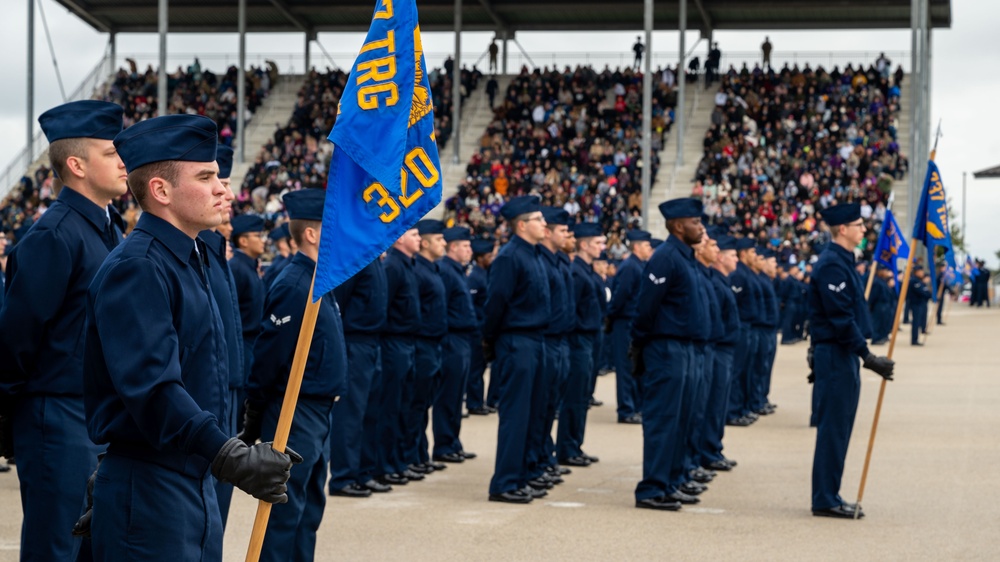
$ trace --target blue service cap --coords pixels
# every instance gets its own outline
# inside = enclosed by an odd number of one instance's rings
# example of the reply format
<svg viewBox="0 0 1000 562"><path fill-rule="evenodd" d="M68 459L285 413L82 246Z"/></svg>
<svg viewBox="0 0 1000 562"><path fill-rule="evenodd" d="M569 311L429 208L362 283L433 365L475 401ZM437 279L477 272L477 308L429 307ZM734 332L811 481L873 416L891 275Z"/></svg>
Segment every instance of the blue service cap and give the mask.
<svg viewBox="0 0 1000 562"><path fill-rule="evenodd" d="M716 238L712 237L717 243L720 250L737 250L737 239L731 236L727 235L722 235Z"/></svg>
<svg viewBox="0 0 1000 562"><path fill-rule="evenodd" d="M524 214L541 211L540 198L533 195L527 195L513 198L504 204L500 211L502 217L509 220Z"/></svg>
<svg viewBox="0 0 1000 562"><path fill-rule="evenodd" d="M491 239L478 239L472 240L471 244L472 250L474 255L480 255L492 253L495 246L495 241Z"/></svg>
<svg viewBox="0 0 1000 562"><path fill-rule="evenodd" d="M626 233L626 238L629 242L652 241L652 235L648 231L638 230L631 230Z"/></svg>
<svg viewBox="0 0 1000 562"><path fill-rule="evenodd" d="M587 222L574 225L571 229L576 237L578 239L583 238L603 236L603 233L599 224L597 223L585 223Z"/></svg>
<svg viewBox="0 0 1000 562"><path fill-rule="evenodd" d="M456 241L471 241L471 232L469 228L460 226L445 229L443 233L445 241L449 243Z"/></svg>
<svg viewBox="0 0 1000 562"><path fill-rule="evenodd" d="M728 234L728 228L721 226L715 225L717 226L706 227L706 233L709 238L716 240Z"/></svg>
<svg viewBox="0 0 1000 562"><path fill-rule="evenodd" d="M114 139L114 144L129 173L147 164L163 161L214 162L216 158L217 138L217 128L214 121L206 117L195 115L166 115L142 121L119 133Z"/></svg>
<svg viewBox="0 0 1000 562"><path fill-rule="evenodd" d="M420 235L443 234L445 231L445 227L442 221L434 219L423 219L416 223L415 227Z"/></svg>
<svg viewBox="0 0 1000 562"><path fill-rule="evenodd" d="M925 270L923 266L919 264L915 264L913 267L913 272Z"/></svg>
<svg viewBox="0 0 1000 562"><path fill-rule="evenodd" d="M757 254L765 258L775 258L776 256L775 252L771 249L766 247L759 247L755 250Z"/></svg>
<svg viewBox="0 0 1000 562"><path fill-rule="evenodd" d="M653 238L651 238L650 243L652 248L655 249L663 243L664 241L663 239Z"/></svg>
<svg viewBox="0 0 1000 562"><path fill-rule="evenodd" d="M860 205L856 203L846 203L832 206L826 209L821 211L822 219L828 226L836 226L852 222L861 218L860 209Z"/></svg>
<svg viewBox="0 0 1000 562"><path fill-rule="evenodd" d="M702 202L698 199L688 197L669 200L664 202L659 205L659 210L666 220L695 217L701 217L703 208Z"/></svg>
<svg viewBox="0 0 1000 562"><path fill-rule="evenodd" d="M275 228L269 233L268 237L272 242L276 242L284 238L290 238L290 233L288 223L286 222Z"/></svg>
<svg viewBox="0 0 1000 562"><path fill-rule="evenodd" d="M257 232L263 232L265 224L264 219L258 216L249 214L234 216L231 222L232 229L231 238L234 239L243 234Z"/></svg>
<svg viewBox="0 0 1000 562"><path fill-rule="evenodd" d="M569 225L569 213L560 207L543 206L541 209L546 222L549 225Z"/></svg>
<svg viewBox="0 0 1000 562"><path fill-rule="evenodd" d="M38 122L49 143L68 138L90 138L106 140L113 140L123 129L123 109L119 104L95 100L81 100L60 105L45 112L39 116Z"/></svg>
<svg viewBox="0 0 1000 562"><path fill-rule="evenodd" d="M217 145L217 151L216 160L219 166L219 171L218 175L219 179L229 179L232 173L234 150L226 145Z"/></svg>
<svg viewBox="0 0 1000 562"><path fill-rule="evenodd" d="M738 250L745 250L754 248L756 244L752 238L736 238L735 249Z"/></svg>
<svg viewBox="0 0 1000 562"><path fill-rule="evenodd" d="M290 220L301 220L322 221L326 194L325 189L317 188L304 188L297 190L287 192L282 198Z"/></svg>

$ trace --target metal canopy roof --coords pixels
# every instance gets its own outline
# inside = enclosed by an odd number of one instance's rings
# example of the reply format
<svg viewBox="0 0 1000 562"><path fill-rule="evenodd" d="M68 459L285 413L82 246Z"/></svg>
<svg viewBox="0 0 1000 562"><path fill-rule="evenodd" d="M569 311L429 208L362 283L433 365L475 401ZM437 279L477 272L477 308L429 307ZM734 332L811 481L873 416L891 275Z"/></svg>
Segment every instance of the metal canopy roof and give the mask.
<svg viewBox="0 0 1000 562"><path fill-rule="evenodd" d="M688 29L741 30L868 29L910 28L910 0L690 0L688 8ZM639 30L643 28L643 1L639 0L462 0L463 31L568 30ZM372 0L247 0L247 32L334 31L367 31L375 4ZM157 0L55 0L94 28L104 32L157 32ZM169 32L237 32L237 0L169 0ZM454 2L450 0L418 0L421 28L425 31L450 31L454 29ZM678 1L654 0L654 28L658 30L678 29ZM930 28L948 28L952 24L951 0L930 0Z"/></svg>
<svg viewBox="0 0 1000 562"><path fill-rule="evenodd" d="M990 168L973 173L975 179L981 179L1000 178L1000 165Z"/></svg>

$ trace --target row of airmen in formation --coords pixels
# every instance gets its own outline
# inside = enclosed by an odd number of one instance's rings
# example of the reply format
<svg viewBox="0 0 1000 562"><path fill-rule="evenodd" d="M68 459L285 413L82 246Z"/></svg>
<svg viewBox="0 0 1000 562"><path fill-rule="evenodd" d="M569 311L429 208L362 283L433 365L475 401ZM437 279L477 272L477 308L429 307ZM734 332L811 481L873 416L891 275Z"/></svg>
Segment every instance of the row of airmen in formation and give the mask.
<svg viewBox="0 0 1000 562"><path fill-rule="evenodd" d="M460 442L463 398L472 414L499 410L496 464L488 495L492 502L529 503L563 480L570 471L599 461L582 448L602 340L610 344L616 372L619 422L643 425L643 478L635 490L636 507L669 510L697 502L708 481L737 464L722 454L724 425L748 425L774 408L767 398L779 328L789 344L804 338L807 287L799 270L779 274L773 253L703 226L700 201L680 198L659 205L671 236L656 249L649 232L629 232L630 253L608 289L593 267L606 241L596 224L570 225L566 211L541 206L536 196L515 197L501 209L513 236L498 252L492 241L472 240L468 230L425 219L404 234L386 253L322 299L286 453L271 448L318 252L325 192L306 188L283 196L290 222L270 234L276 245L296 247L259 277L265 223L249 215L230 220L232 151L217 146L215 124L202 117L181 115L152 118L122 131L122 109L114 104L86 100L53 108L38 119L49 141L52 165L64 185L58 199L13 250L9 262L0 341L3 435L2 454L18 460L23 516L21 558L124 560L221 559L222 537L233 486L274 505L262 559L312 559L326 494L366 498L474 457ZM122 221L110 203L129 189L144 212L125 240ZM491 363L490 392L484 397L483 372Z"/></svg>

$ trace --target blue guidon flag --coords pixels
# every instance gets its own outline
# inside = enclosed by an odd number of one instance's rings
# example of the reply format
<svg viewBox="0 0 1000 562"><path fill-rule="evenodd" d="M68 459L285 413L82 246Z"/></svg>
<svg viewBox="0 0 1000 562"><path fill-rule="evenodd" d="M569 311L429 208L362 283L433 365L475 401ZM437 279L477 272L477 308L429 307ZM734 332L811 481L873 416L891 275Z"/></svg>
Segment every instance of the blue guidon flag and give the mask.
<svg viewBox="0 0 1000 562"><path fill-rule="evenodd" d="M891 271L896 281L896 292L900 291L897 260L909 258L909 246L903 238L898 225L891 210L887 210L873 255L874 260L883 267Z"/></svg>
<svg viewBox="0 0 1000 562"><path fill-rule="evenodd" d="M915 218L912 238L924 244L928 252L928 268L931 279L931 287L936 288L935 247L940 246L945 249L944 257L947 268L956 269L956 265L950 229L946 196L939 170L934 161L930 160L928 164L927 174ZM937 290L932 290L933 301L937 300Z"/></svg>
<svg viewBox="0 0 1000 562"><path fill-rule="evenodd" d="M441 169L434 133L433 105L420 36L415 0L377 0L368 35L353 66L340 102L337 120L329 138L334 146L328 181L313 298L318 299L376 259L397 239L440 202L442 194Z"/></svg>

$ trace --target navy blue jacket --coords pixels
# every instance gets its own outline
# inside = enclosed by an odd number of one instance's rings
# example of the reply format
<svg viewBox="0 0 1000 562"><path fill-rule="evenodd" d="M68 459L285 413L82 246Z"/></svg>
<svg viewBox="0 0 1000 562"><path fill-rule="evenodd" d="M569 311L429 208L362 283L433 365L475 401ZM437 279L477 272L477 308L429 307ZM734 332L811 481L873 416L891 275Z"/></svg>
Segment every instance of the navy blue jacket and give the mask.
<svg viewBox="0 0 1000 562"><path fill-rule="evenodd" d="M729 282L736 299L741 324L752 325L758 323L761 314L759 294L753 271L741 262L739 262L735 271L729 275Z"/></svg>
<svg viewBox="0 0 1000 562"><path fill-rule="evenodd" d="M613 280L612 287L612 298L608 308L608 316L614 319L631 319L635 317L640 283L645 262L641 261L633 254L623 261Z"/></svg>
<svg viewBox="0 0 1000 562"><path fill-rule="evenodd" d="M713 268L710 276L720 309L721 320L723 335L716 343L722 345L735 345L739 338L740 321L737 306L736 297L731 288L728 276Z"/></svg>
<svg viewBox="0 0 1000 562"><path fill-rule="evenodd" d="M291 367L316 264L311 258L299 252L280 273L267 293L261 333L254 345L254 358L247 384L247 397L249 402L262 405L269 402L280 402L283 398ZM332 292L324 295L321 301L302 381L300 397L331 401L346 392L347 355L340 313L335 296Z"/></svg>
<svg viewBox="0 0 1000 562"><path fill-rule="evenodd" d="M672 235L658 247L644 269L640 285L637 313L633 325L632 338L640 348L652 339L667 338L688 341L705 341L709 335L707 305L697 285L702 282L696 270L693 249Z"/></svg>
<svg viewBox="0 0 1000 562"><path fill-rule="evenodd" d="M933 296L926 282L914 276L910 280L906 299L912 307L926 306L927 302L931 300Z"/></svg>
<svg viewBox="0 0 1000 562"><path fill-rule="evenodd" d="M467 276L467 281L475 312L477 324L477 328L480 330L485 319L485 306L488 294L488 274L486 270L475 264L473 264Z"/></svg>
<svg viewBox="0 0 1000 562"><path fill-rule="evenodd" d="M271 263L265 271L262 279L266 290L271 286L279 273L289 262L292 256L286 257L278 254L273 258Z"/></svg>
<svg viewBox="0 0 1000 562"><path fill-rule="evenodd" d="M575 299L571 270L568 279L563 270L563 262L560 258L561 252L553 252L544 246L540 247L550 292L551 310L551 318L545 333L553 336L566 335L574 330L576 322Z"/></svg>
<svg viewBox="0 0 1000 562"><path fill-rule="evenodd" d="M606 301L603 281L594 271L592 266L578 256L573 261L572 271L573 275L573 285L575 297L575 312L576 320L575 331L592 333L600 330L603 318L603 312L602 301Z"/></svg>
<svg viewBox="0 0 1000 562"><path fill-rule="evenodd" d="M779 303L774 287L773 280L763 272L757 274L758 285L760 289L763 303L761 324L766 327L773 328L778 326L780 310Z"/></svg>
<svg viewBox="0 0 1000 562"><path fill-rule="evenodd" d="M436 339L442 338L448 332L448 307L445 286L441 278L438 264L430 261L420 254L415 254L414 259L414 270L419 288L420 312L422 321L415 335L421 337Z"/></svg>
<svg viewBox="0 0 1000 562"><path fill-rule="evenodd" d="M258 273L258 261L242 252L237 250L229 261L230 267L233 274L238 296L244 338L251 339L257 336L261 329L265 296L265 286Z"/></svg>
<svg viewBox="0 0 1000 562"><path fill-rule="evenodd" d="M703 290L708 307L707 311L708 315L709 331L707 341L713 343L721 341L725 337L721 306L718 295L716 292L713 280L713 269L705 266L699 262L696 266L701 277L699 280L699 287Z"/></svg>
<svg viewBox="0 0 1000 562"><path fill-rule="evenodd" d="M355 334L378 335L384 327L387 314L387 282L385 270L382 261L378 258L333 290L340 307L345 334Z"/></svg>
<svg viewBox="0 0 1000 562"><path fill-rule="evenodd" d="M547 329L551 315L549 287L540 252L540 246L531 244L514 234L509 241L498 253L489 271L488 298L485 307L486 316L483 327L484 340L494 342L502 332L536 332Z"/></svg>
<svg viewBox="0 0 1000 562"><path fill-rule="evenodd" d="M863 359L869 352L866 340L872 336L872 329L864 293L864 285L854 269L855 261L853 253L831 242L823 251L813 267L809 291L810 333L812 343L838 343Z"/></svg>
<svg viewBox="0 0 1000 562"><path fill-rule="evenodd" d="M384 264L387 286L387 318L383 333L391 335L404 335L411 336L416 334L421 324L421 312L418 283L414 269L414 259L408 257L396 248L389 248Z"/></svg>
<svg viewBox="0 0 1000 562"><path fill-rule="evenodd" d="M96 274L88 294L86 342L84 356L84 402L89 435L93 443L144 449L158 461L189 474L203 474L229 436L219 425L226 411L229 394L228 356L223 323L204 271L210 264L207 247L197 252L195 241L164 220L145 212L128 238L111 253Z"/></svg>
<svg viewBox="0 0 1000 562"><path fill-rule="evenodd" d="M479 326L476 317L467 279L462 265L446 255L438 263L439 273L444 286L447 311L447 327L450 332L469 332L477 330Z"/></svg>
<svg viewBox="0 0 1000 562"><path fill-rule="evenodd" d="M210 259L207 270L209 280L221 317L227 345L228 355L229 389L241 389L244 385L244 363L242 325L236 288L232 274L226 259L226 249L227 241L222 234L209 230L199 232L199 237L205 245Z"/></svg>
<svg viewBox="0 0 1000 562"><path fill-rule="evenodd" d="M82 382L86 300L88 287L110 250L121 242L121 220L117 213L100 207L69 187L64 187L58 198L11 251L6 268L6 296L0 319L0 392L82 396ZM114 231L109 240L105 234L110 211Z"/></svg>

